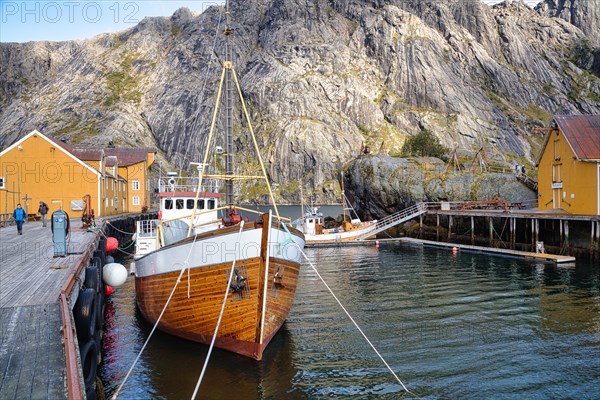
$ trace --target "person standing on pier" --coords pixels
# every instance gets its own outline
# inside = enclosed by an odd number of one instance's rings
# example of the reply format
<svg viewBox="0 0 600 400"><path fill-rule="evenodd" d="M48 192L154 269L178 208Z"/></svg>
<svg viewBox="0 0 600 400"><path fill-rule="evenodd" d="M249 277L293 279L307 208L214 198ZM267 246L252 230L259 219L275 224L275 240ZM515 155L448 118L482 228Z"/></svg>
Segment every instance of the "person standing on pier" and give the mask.
<svg viewBox="0 0 600 400"><path fill-rule="evenodd" d="M46 216L48 212L49 209L47 205L42 201L39 202L39 207L38 212L41 216L43 227L46 227L47 225L47 221Z"/></svg>
<svg viewBox="0 0 600 400"><path fill-rule="evenodd" d="M22 227L26 217L26 213L25 212L22 208L20 203L19 203L13 213L13 217L16 223L19 235L22 235Z"/></svg>

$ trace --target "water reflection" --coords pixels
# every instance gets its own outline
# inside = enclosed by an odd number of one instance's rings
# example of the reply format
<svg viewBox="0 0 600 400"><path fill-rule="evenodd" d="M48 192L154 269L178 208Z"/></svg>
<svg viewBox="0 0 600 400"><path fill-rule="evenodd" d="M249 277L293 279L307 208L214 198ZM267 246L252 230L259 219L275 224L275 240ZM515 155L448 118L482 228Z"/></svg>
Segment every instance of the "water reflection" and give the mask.
<svg viewBox="0 0 600 400"><path fill-rule="evenodd" d="M600 383L600 283L598 267L579 262L573 267L565 268L518 259L491 257L482 254L385 244L380 247L355 247L306 250L321 275L400 378L421 398L492 398L503 397L536 398L594 398ZM288 319L259 362L215 349L199 394L203 399L320 399L324 398L379 399L409 398L401 387L332 298L314 270L305 264L302 270L295 302ZM199 375L208 347L157 332L122 393L122 398L154 398L169 399L190 398ZM112 297L107 317L102 374L108 394L113 394L151 329L134 307L133 278Z"/></svg>

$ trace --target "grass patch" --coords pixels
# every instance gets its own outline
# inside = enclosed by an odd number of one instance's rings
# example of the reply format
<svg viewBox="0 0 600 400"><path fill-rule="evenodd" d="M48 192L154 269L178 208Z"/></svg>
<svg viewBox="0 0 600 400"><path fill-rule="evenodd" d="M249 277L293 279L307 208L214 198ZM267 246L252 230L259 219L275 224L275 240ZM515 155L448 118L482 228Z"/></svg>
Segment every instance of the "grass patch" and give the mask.
<svg viewBox="0 0 600 400"><path fill-rule="evenodd" d="M109 107L121 101L130 102L137 104L141 102L142 93L137 89L141 79L139 76L134 76L132 69L132 63L137 59L135 53L127 53L120 65L120 70L105 74L105 78L110 95L108 97L104 102L104 105Z"/></svg>

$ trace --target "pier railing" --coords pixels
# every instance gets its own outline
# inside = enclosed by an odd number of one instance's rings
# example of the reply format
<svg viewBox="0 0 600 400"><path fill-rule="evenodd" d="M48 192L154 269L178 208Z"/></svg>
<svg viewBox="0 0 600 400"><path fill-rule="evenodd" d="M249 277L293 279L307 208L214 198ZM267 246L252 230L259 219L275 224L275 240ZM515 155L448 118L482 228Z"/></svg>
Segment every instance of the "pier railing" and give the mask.
<svg viewBox="0 0 600 400"><path fill-rule="evenodd" d="M8 226L14 223L12 213L2 213L4 214L0 214L0 227L3 227Z"/></svg>

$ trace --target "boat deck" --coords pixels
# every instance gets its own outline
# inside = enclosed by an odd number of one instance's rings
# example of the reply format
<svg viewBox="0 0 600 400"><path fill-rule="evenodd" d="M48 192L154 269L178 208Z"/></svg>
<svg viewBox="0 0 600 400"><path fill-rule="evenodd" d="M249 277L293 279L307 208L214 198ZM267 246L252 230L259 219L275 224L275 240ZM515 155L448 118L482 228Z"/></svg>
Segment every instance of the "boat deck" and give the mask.
<svg viewBox="0 0 600 400"><path fill-rule="evenodd" d="M15 226L0 228L0 399L47 398L58 399L67 397L68 393L66 371L64 339L59 297L70 276L95 248L100 231L90 232L80 229L81 223L76 220L71 220L71 237L68 243L68 256L55 258L50 223L44 228L40 222L29 222L23 225L23 235L18 235Z"/></svg>

